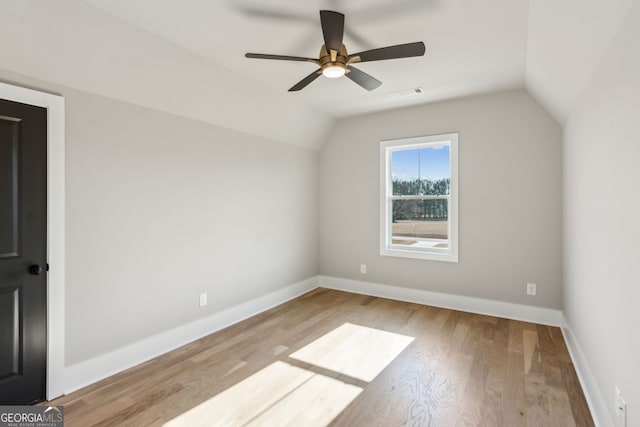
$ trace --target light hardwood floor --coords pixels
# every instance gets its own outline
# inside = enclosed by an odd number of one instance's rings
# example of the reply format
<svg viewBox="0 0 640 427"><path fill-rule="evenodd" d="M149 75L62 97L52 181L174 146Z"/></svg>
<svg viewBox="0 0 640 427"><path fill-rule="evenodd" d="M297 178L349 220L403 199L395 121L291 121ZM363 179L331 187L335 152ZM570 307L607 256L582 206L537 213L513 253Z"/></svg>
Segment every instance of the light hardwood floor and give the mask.
<svg viewBox="0 0 640 427"><path fill-rule="evenodd" d="M594 426L561 333L558 328L324 289L317 289L294 300L50 403L65 406L66 426L210 426L214 425L317 426L327 425L352 426Z"/></svg>

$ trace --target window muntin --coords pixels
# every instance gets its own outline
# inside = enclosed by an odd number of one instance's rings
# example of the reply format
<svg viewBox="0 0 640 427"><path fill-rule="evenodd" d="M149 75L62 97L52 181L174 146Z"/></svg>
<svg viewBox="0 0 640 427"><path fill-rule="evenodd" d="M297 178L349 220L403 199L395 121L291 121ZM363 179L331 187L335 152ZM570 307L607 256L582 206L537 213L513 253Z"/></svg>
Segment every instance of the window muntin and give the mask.
<svg viewBox="0 0 640 427"><path fill-rule="evenodd" d="M449 261L457 261L457 133L399 140L385 141L381 142L381 255Z"/></svg>

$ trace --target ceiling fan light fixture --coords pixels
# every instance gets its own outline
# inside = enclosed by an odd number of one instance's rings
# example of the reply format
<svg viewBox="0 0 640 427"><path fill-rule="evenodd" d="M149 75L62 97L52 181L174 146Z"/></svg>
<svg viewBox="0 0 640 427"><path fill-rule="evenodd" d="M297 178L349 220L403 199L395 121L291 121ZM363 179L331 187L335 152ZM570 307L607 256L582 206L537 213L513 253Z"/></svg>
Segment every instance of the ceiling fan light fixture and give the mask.
<svg viewBox="0 0 640 427"><path fill-rule="evenodd" d="M322 69L322 73L325 77L330 78L339 78L345 75L346 71L345 67L340 65L330 65L328 66L327 66Z"/></svg>
<svg viewBox="0 0 640 427"><path fill-rule="evenodd" d="M321 26L324 42L320 49L318 59L305 57L254 53L245 53L246 58L309 62L315 64L318 68L290 88L288 92L296 92L303 89L322 75L328 78L335 79L345 76L356 84L369 91L379 88L382 82L353 66L362 62L379 61L383 60L421 56L425 54L425 46L423 42L408 43L367 50L354 54L349 54L343 42L345 16L341 13L328 10L320 10L320 16Z"/></svg>

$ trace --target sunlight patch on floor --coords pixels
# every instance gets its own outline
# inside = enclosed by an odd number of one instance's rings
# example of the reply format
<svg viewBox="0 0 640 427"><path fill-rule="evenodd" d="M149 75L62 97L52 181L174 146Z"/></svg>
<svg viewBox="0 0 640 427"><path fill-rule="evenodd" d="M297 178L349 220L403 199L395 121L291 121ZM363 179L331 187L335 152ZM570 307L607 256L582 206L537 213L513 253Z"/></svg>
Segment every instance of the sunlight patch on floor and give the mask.
<svg viewBox="0 0 640 427"><path fill-rule="evenodd" d="M163 427L234 426L326 426L337 416L362 392L361 381L370 382L410 344L415 338L398 334L353 324L345 323L287 357L322 368L325 375L281 361L272 364L164 424ZM280 345L273 353L282 354L287 348ZM334 378L335 374L347 375L344 381Z"/></svg>
<svg viewBox="0 0 640 427"><path fill-rule="evenodd" d="M337 328L290 355L291 358L308 363L365 381L370 382L412 342L414 338L390 332L349 323L346 323Z"/></svg>
<svg viewBox="0 0 640 427"><path fill-rule="evenodd" d="M362 388L279 361L270 365L228 389L164 424L165 427L232 426L246 425L257 426L326 426L361 393Z"/></svg>

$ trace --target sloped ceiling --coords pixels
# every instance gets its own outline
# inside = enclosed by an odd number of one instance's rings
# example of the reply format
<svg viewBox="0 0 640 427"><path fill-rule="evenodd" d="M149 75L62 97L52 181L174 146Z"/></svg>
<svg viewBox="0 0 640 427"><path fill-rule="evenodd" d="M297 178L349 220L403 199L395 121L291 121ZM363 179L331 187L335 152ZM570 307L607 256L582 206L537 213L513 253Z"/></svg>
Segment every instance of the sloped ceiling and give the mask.
<svg viewBox="0 0 640 427"><path fill-rule="evenodd" d="M416 41L425 41L427 53L424 57L361 64L359 68L382 81L384 85L372 92L368 92L347 79L319 79L299 93L288 93L289 98L313 107L333 117L338 117L404 105L517 87L522 87L524 79L528 0L397 0L313 0L307 1L285 0L186 1L130 0L87 0L87 2L214 62L222 63L239 74L255 80L279 93L283 93L317 67L311 63L251 60L244 57L245 52L273 53L317 58L323 42L318 10L331 9L345 14L345 44L350 52ZM388 93L419 87L426 91L422 96L400 102Z"/></svg>
<svg viewBox="0 0 640 427"><path fill-rule="evenodd" d="M0 68L58 84L199 120L268 139L315 149L321 145L332 122L330 118L288 96L286 92L275 91L230 69L156 36L79 0L19 0L0 0Z"/></svg>
<svg viewBox="0 0 640 427"><path fill-rule="evenodd" d="M180 0L0 0L0 68L48 81L196 119L269 139L319 149L335 119L355 114L508 89L526 87L559 122L564 123L634 0L395 0L311 0L302 2L293 0ZM251 60L244 58L245 51L316 57L322 42L318 13L319 9L337 10L346 14L345 44L350 52L408 42L424 41L428 50L424 57L361 64L360 68L383 82L383 86L369 93L347 79L318 79L301 92L289 93L287 89L312 71L314 66L308 63ZM402 98L392 97L390 93L422 86L423 94Z"/></svg>
<svg viewBox="0 0 640 427"><path fill-rule="evenodd" d="M612 40L634 1L630 0L531 0L529 15L529 24L526 69L526 86L530 93L539 100L560 123L564 123L568 117Z"/></svg>

